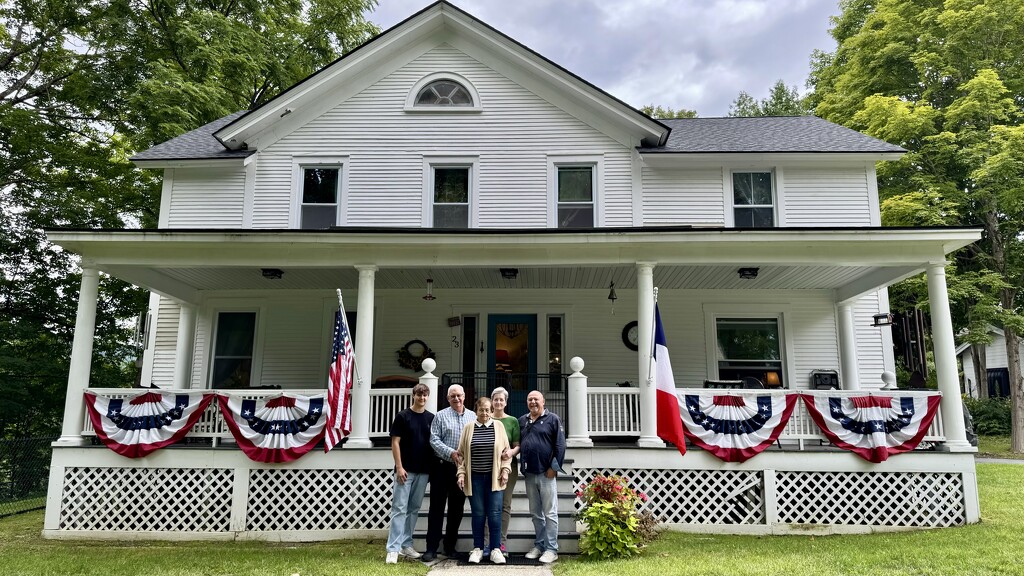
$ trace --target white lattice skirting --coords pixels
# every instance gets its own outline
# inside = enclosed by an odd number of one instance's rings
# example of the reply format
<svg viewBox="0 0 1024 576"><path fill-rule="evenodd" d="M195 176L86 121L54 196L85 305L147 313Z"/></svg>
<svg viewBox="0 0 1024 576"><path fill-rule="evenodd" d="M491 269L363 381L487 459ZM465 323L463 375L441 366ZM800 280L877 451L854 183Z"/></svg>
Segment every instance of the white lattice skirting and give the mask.
<svg viewBox="0 0 1024 576"><path fill-rule="evenodd" d="M232 449L165 449L139 460L127 460L104 448L55 448L44 534L56 538L317 540L386 535L392 492L392 462L388 450L354 450L312 454L291 465L256 465ZM846 453L790 454L782 452L764 454L741 465L721 463L706 453L692 450L684 458L674 451L599 448L570 450L575 489L599 474L620 474L649 497L646 507L670 529L727 533L837 533L964 525L977 520L977 490L971 454L904 454L881 465L870 465Z"/></svg>

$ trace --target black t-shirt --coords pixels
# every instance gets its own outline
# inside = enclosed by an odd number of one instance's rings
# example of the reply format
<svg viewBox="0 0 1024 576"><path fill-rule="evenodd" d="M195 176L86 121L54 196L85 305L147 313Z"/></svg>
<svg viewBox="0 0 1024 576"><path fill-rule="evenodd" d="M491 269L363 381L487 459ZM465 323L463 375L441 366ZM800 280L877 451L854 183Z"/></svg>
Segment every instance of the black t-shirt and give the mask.
<svg viewBox="0 0 1024 576"><path fill-rule="evenodd" d="M400 452L403 466L407 472L420 473L429 473L436 459L434 453L429 444L431 425L435 415L428 411L417 413L408 408L399 412L392 423L390 436L400 438Z"/></svg>

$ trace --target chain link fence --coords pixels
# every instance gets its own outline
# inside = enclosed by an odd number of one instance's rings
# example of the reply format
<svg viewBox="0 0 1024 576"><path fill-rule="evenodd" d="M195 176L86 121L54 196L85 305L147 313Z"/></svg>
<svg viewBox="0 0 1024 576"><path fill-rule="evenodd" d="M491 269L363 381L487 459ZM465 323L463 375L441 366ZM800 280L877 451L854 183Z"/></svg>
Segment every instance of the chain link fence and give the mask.
<svg viewBox="0 0 1024 576"><path fill-rule="evenodd" d="M52 451L51 444L57 437L0 439L0 517L45 507L46 495Z"/></svg>

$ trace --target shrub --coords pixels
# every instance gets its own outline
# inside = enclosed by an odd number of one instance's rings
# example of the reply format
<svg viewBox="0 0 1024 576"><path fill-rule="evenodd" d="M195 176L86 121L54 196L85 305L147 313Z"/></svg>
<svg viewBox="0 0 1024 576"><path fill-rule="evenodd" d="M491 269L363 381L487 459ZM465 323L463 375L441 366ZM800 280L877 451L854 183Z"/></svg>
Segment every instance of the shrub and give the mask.
<svg viewBox="0 0 1024 576"><path fill-rule="evenodd" d="M588 527L581 536L580 547L581 553L586 556L607 559L628 557L638 554L646 543L657 537L657 520L650 512L637 510L647 499L646 495L629 487L627 479L620 476L597 476L576 495L583 501L583 507L579 513L579 519Z"/></svg>
<svg viewBox="0 0 1024 576"><path fill-rule="evenodd" d="M964 402L972 417L976 434L990 436L994 435L998 436L1011 434L1011 406L1009 398L993 398L983 399L965 398Z"/></svg>

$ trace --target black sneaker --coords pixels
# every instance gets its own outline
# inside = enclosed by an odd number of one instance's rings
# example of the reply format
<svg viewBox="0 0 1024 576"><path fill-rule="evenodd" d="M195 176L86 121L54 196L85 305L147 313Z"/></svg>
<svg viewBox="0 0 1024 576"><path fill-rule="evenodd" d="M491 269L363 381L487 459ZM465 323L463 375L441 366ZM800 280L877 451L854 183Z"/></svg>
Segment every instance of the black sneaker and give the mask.
<svg viewBox="0 0 1024 576"><path fill-rule="evenodd" d="M437 556L435 552L431 551L426 551L421 555L420 560L425 563L431 562L435 560Z"/></svg>

